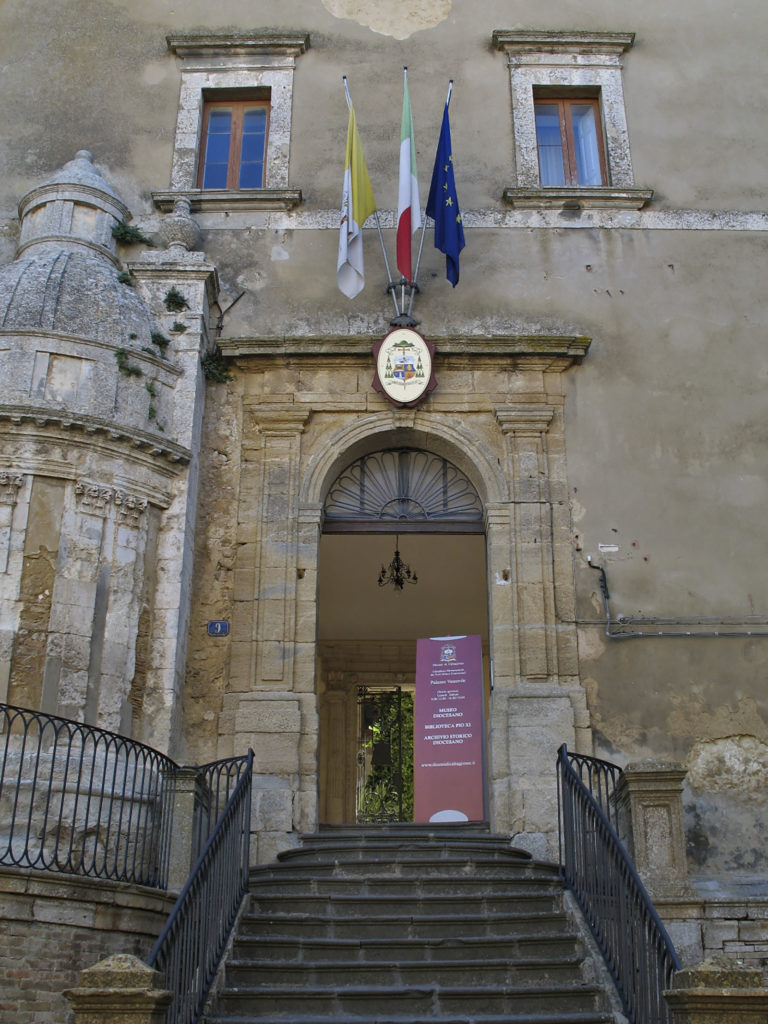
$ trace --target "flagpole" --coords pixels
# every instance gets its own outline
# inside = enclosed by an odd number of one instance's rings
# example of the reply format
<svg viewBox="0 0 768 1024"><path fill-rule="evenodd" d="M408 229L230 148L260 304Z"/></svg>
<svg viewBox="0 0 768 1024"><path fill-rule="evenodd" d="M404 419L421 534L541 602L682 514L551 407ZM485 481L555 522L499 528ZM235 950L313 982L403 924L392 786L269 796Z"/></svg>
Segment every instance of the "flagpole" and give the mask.
<svg viewBox="0 0 768 1024"><path fill-rule="evenodd" d="M407 283L411 289L412 282L407 282L403 274L401 277L401 296L400 305L403 310L405 307L405 289ZM405 96L407 88L407 66L403 66L403 91ZM396 235L399 230L398 224L396 222ZM410 237L409 239L409 254L410 252ZM410 255L408 261L410 264Z"/></svg>
<svg viewBox="0 0 768 1024"><path fill-rule="evenodd" d="M380 223L378 210L377 208L374 212L377 229L385 265L388 281L388 287L387 291L392 295L396 316L400 316L400 307L399 309L396 293L396 287L392 278ZM343 80L348 111L352 107L350 91L348 84L347 76L343 75ZM362 225L360 227L362 231Z"/></svg>
<svg viewBox="0 0 768 1024"><path fill-rule="evenodd" d="M418 280L418 274L422 255L427 216L425 210L425 215L423 223L414 277L413 286L411 292L408 311L408 316L411 316L412 307ZM453 86L453 79L450 79L446 97L445 106L449 107Z"/></svg>

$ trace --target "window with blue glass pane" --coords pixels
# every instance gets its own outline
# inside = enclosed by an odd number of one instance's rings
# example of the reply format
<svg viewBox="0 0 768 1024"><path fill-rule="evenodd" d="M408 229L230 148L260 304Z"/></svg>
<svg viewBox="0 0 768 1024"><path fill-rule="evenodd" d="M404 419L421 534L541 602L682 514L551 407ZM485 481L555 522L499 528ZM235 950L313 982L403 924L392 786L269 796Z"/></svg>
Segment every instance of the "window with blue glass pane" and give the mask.
<svg viewBox="0 0 768 1024"><path fill-rule="evenodd" d="M212 109L209 114L205 153L202 188L226 188L232 130L232 111L225 109Z"/></svg>
<svg viewBox="0 0 768 1024"><path fill-rule="evenodd" d="M543 187L561 186L598 187L608 184L600 121L599 103L597 99L578 97L551 98L535 100L535 115L540 181Z"/></svg>
<svg viewBox="0 0 768 1024"><path fill-rule="evenodd" d="M240 160L239 187L244 188L262 187L264 172L264 160L266 145L267 111L266 106L262 105L249 108L244 111Z"/></svg>
<svg viewBox="0 0 768 1024"><path fill-rule="evenodd" d="M202 189L237 189L260 188L264 186L266 148L268 135L269 100L231 100L222 98L206 100L204 111L202 153L198 184Z"/></svg>
<svg viewBox="0 0 768 1024"><path fill-rule="evenodd" d="M558 108L556 104L542 104L536 104L536 123L537 143L541 186L548 186L564 185L565 181L561 128Z"/></svg>

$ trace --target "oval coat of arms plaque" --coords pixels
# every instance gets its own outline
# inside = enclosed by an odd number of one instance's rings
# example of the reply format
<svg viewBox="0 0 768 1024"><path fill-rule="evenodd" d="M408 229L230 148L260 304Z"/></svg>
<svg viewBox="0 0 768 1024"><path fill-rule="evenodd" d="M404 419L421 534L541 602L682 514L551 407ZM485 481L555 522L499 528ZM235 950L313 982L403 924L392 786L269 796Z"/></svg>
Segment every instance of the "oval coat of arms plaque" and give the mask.
<svg viewBox="0 0 768 1024"><path fill-rule="evenodd" d="M425 340L419 333L410 328L398 327L372 346L376 369L373 383L374 390L384 394L390 401L399 406L413 406L437 386L433 368L434 344Z"/></svg>

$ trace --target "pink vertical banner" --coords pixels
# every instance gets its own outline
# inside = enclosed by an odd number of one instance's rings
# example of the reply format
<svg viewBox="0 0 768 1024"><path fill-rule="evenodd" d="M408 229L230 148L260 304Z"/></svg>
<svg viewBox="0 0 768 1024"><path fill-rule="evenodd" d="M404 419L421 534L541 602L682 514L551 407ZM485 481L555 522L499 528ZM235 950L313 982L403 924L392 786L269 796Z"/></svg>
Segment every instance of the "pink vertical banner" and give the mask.
<svg viewBox="0 0 768 1024"><path fill-rule="evenodd" d="M484 796L484 710L481 636L467 636L421 639L417 642L416 684L414 712L414 820L418 822L481 821L485 819Z"/></svg>

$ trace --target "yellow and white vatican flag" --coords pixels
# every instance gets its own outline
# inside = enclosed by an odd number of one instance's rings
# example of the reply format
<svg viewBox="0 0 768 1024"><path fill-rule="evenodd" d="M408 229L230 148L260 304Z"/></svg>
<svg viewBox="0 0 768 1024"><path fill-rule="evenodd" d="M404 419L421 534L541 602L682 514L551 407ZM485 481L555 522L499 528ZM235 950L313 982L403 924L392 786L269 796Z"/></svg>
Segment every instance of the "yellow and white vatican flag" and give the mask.
<svg viewBox="0 0 768 1024"><path fill-rule="evenodd" d="M361 291L364 285L364 269L362 227L369 216L376 211L376 206L353 108L350 102L347 140L337 267L337 284L342 293L351 299Z"/></svg>

